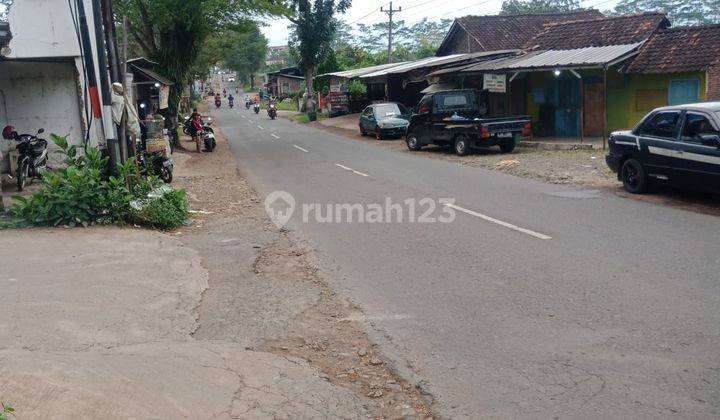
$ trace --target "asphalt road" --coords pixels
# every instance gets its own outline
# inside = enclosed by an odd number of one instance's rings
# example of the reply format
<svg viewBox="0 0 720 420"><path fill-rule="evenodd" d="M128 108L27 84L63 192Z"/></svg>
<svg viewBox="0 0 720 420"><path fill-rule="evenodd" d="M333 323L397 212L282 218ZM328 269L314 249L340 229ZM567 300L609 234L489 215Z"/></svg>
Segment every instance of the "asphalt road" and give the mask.
<svg viewBox="0 0 720 420"><path fill-rule="evenodd" d="M398 153L280 119L271 121L263 111L258 117L241 106L229 111L226 106L214 112L236 155L240 169L262 197L278 189L291 193L300 207L305 203L338 204L402 203L407 199L455 199L456 218L450 223L318 223L312 215L306 224L297 209L288 226L317 249L323 268L340 293L359 303L383 351L394 360L401 372L421 384L436 400L435 408L443 417L462 418L715 418L720 417L720 219L593 191L584 191L537 182L410 153ZM447 207L439 203L433 216L439 216Z"/></svg>

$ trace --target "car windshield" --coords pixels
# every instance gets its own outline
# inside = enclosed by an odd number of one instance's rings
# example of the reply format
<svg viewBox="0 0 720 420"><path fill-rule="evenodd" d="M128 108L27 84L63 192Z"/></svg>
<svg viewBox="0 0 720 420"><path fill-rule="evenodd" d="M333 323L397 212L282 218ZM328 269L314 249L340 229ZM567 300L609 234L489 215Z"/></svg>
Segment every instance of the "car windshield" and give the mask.
<svg viewBox="0 0 720 420"><path fill-rule="evenodd" d="M396 117L408 113L407 108L401 104L393 104L385 104L379 105L375 107L375 114L377 118Z"/></svg>

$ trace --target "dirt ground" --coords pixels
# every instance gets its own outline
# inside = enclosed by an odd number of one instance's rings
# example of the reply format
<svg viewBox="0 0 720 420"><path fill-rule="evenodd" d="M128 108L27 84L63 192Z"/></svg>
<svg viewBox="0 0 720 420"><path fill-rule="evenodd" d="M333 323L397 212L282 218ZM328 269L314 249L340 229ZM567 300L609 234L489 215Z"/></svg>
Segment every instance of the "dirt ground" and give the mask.
<svg viewBox="0 0 720 420"><path fill-rule="evenodd" d="M720 196L701 192L683 190L667 187L659 188L646 195L633 195L624 191L616 176L605 164L605 149L547 150L542 148L518 147L510 154L503 154L498 150L492 149L479 151L467 156L456 156L452 149L436 146L426 146L419 152L409 151L403 138L387 139L380 141L370 136L363 137L355 130L328 126L318 123L309 123L312 127L346 137L353 140L366 142L402 153L411 153L431 158L440 159L464 165L503 172L520 177L540 180L546 182L608 191L614 194L630 199L679 208L684 210L720 216Z"/></svg>
<svg viewBox="0 0 720 420"><path fill-rule="evenodd" d="M334 385L351 391L362 401L364 409L374 418L432 418L429 396L423 394L423 387L412 384L399 377L391 363L382 356L355 319L361 318L360 310L336 295L311 262L312 252L298 246L289 233L274 226L268 218L261 201L238 173L232 153L217 127L218 147L214 153L176 152L173 158L179 163L174 186L187 188L196 223L174 234L189 247L197 249L209 274L209 286L199 307L199 327L193 337L205 340L232 340L255 352L267 352L293 359L300 358L320 372L320 377ZM189 150L193 144L188 142L186 146Z"/></svg>

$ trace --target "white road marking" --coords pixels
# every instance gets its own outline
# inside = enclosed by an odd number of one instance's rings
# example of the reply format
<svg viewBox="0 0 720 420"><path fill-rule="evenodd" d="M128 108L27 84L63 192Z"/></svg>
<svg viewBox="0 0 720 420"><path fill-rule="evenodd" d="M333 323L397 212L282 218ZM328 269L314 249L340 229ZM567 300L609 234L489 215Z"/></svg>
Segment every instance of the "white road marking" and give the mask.
<svg viewBox="0 0 720 420"><path fill-rule="evenodd" d="M297 145L293 145L293 147L303 152L308 153L309 153L309 151Z"/></svg>
<svg viewBox="0 0 720 420"><path fill-rule="evenodd" d="M265 129L261 126L259 124L258 127L257 125L258 129L263 130Z"/></svg>
<svg viewBox="0 0 720 420"><path fill-rule="evenodd" d="M280 139L280 137L273 133L274 134L271 134L272 137L276 139Z"/></svg>
<svg viewBox="0 0 720 420"><path fill-rule="evenodd" d="M444 203L444 205L451 208L456 210L479 218L499 225L515 231L523 233L541 240L548 240L553 238L550 236L517 226L513 224L496 219L491 217L456 205L452 203Z"/></svg>
<svg viewBox="0 0 720 420"><path fill-rule="evenodd" d="M356 174L364 177L368 177L369 175L355 170L346 166L336 163L335 164L335 165L345 170Z"/></svg>

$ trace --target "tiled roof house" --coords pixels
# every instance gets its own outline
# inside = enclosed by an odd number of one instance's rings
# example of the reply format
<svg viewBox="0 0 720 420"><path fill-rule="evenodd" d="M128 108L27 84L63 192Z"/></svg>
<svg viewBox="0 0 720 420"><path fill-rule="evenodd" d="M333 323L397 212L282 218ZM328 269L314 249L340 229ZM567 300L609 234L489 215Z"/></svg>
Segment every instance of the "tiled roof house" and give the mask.
<svg viewBox="0 0 720 420"><path fill-rule="evenodd" d="M604 17L593 19L570 22L549 24L534 37L524 44L524 50L567 50L580 48L635 44L647 40L659 29L670 27L670 23L663 13L643 13L641 14L625 15L613 17Z"/></svg>
<svg viewBox="0 0 720 420"><path fill-rule="evenodd" d="M668 28L658 31L644 44L639 53L627 67L626 73L643 75L662 74L677 74L693 72L706 72L706 100L720 100L720 25L709 25L704 26Z"/></svg>
<svg viewBox="0 0 720 420"><path fill-rule="evenodd" d="M469 16L457 18L452 25L437 52L437 56L444 56L453 54L516 49L520 49L532 38L543 31L544 27L549 24L599 18L604 17L598 10L581 10L572 12L548 14L499 15L477 16Z"/></svg>

